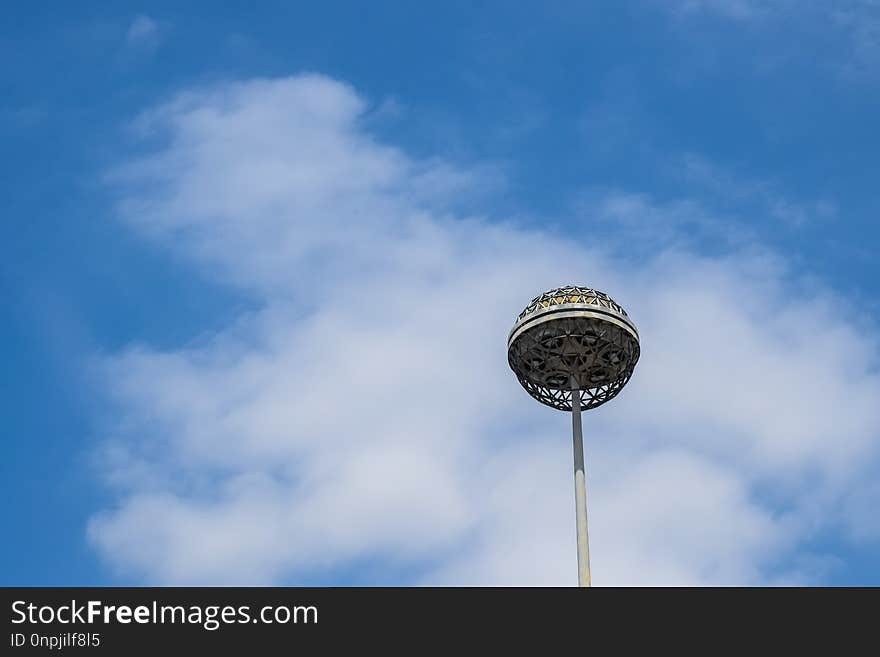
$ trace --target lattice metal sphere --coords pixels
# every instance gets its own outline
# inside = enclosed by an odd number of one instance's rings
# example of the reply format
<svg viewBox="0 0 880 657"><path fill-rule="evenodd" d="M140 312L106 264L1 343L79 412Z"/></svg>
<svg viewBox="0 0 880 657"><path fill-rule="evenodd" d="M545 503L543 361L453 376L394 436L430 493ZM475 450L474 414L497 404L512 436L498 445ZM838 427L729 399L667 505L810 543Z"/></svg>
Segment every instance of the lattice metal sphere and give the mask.
<svg viewBox="0 0 880 657"><path fill-rule="evenodd" d="M572 389L575 382L579 390L583 409L595 408L617 395L630 378L640 355L638 331L623 308L606 294L590 288L572 285L551 290L534 298L518 317L508 339L508 362L521 384L532 397L549 406L568 411L572 409Z"/></svg>

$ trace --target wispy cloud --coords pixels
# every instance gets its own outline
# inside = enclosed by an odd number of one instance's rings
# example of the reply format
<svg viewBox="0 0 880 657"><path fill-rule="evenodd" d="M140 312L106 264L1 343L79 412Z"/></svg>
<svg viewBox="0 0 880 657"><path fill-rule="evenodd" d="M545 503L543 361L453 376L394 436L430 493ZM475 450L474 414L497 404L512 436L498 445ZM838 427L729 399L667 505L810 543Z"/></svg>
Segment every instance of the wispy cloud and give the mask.
<svg viewBox="0 0 880 657"><path fill-rule="evenodd" d="M585 228L569 239L460 213L456 200L484 187L479 171L417 158L370 135L362 123L369 105L350 87L320 75L233 83L187 92L141 119L165 145L121 164L111 177L123 197L119 212L133 228L191 260L202 273L250 294L261 307L207 340L166 352L138 344L101 361L113 407L100 462L117 502L91 519L88 536L125 580L164 583L265 583L318 581L370 561L380 582L570 584L574 566L568 418L531 402L505 367L504 338L514 317L531 295L559 283L578 280L607 290L632 311L643 338L643 358L628 389L612 404L586 417L594 573L596 583L690 584L801 581L815 575L806 542L837 527L827 511L850 499L852 540L874 540L877 518L860 512L877 472L880 382L876 339L858 327L844 298L803 282L780 255L743 245L711 258L678 241L634 259ZM636 203L615 207L631 221L669 221L668 207L643 194ZM685 222L693 206L683 198L675 208Z"/></svg>
<svg viewBox="0 0 880 657"><path fill-rule="evenodd" d="M683 18L710 17L730 21L741 26L758 29L768 26L778 29L780 24L785 24L787 33L802 35L798 38L821 42L827 58L843 74L860 76L875 76L880 55L880 3L875 0L843 0L809 3L790 0L676 0L672 2L653 3Z"/></svg>
<svg viewBox="0 0 880 657"><path fill-rule="evenodd" d="M789 4L788 0L677 0L666 5L676 10L685 13L696 13L696 12L717 14L728 18L740 20L748 20L753 19L767 12Z"/></svg>
<svg viewBox="0 0 880 657"><path fill-rule="evenodd" d="M152 49L159 45L161 38L161 28L159 23L149 16L142 14L135 16L129 25L126 34L126 41L131 47L147 48Z"/></svg>
<svg viewBox="0 0 880 657"><path fill-rule="evenodd" d="M777 219L790 227L795 228L809 222L832 220L838 213L836 205L831 199L820 198L806 201L794 200L771 181L754 178L735 173L695 154L687 154L681 158L676 169L684 180L709 195L716 204L726 205L729 209L734 207L757 208L761 215Z"/></svg>
<svg viewBox="0 0 880 657"><path fill-rule="evenodd" d="M694 154L664 158L663 168L672 187L687 189L687 196L674 196L661 201L647 194L618 188L592 187L580 192L572 206L572 212L583 224L601 224L605 242L623 245L631 253L654 255L660 250L673 249L724 252L732 249L767 250L768 235L780 230L791 233L811 224L821 225L838 220L838 209L834 202L828 198L796 199L784 191L781 185L770 180L749 177Z"/></svg>

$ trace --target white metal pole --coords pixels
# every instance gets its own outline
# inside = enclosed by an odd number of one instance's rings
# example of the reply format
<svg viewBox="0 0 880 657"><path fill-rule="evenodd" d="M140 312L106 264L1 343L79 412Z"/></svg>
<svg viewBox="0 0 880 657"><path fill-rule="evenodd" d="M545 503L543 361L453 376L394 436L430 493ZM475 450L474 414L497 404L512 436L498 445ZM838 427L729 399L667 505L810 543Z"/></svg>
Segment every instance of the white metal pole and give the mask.
<svg viewBox="0 0 880 657"><path fill-rule="evenodd" d="M578 579L578 587L591 587L587 520L587 508L583 440L582 432L580 391L577 382L572 378L572 417L575 487L577 543Z"/></svg>

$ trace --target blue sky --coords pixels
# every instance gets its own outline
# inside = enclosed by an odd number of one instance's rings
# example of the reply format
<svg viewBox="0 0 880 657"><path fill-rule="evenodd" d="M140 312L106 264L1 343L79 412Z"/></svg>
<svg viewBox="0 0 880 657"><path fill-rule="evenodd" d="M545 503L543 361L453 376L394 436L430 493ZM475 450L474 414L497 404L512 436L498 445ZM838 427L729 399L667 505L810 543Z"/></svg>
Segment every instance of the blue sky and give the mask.
<svg viewBox="0 0 880 657"><path fill-rule="evenodd" d="M781 0L648 1L580 3L369 3L273 4L23 5L7 10L0 32L0 137L4 145L0 347L3 353L3 584L252 583L566 583L574 553L565 419L524 399L502 357L506 328L523 305L541 289L574 280L603 287L629 310L649 341L630 389L586 422L596 583L785 583L878 584L880 389L876 332L880 302L876 182L880 96L880 6L870 0L808 5ZM479 339L459 324L439 329L441 314L475 302ZM370 367L390 357L410 364L383 380L365 376ZM335 462L325 445L340 433L350 435L351 460ZM433 397L402 413L396 401L414 387ZM355 400L344 415L335 404L340 380ZM379 331L386 320L401 331L393 345Z"/></svg>

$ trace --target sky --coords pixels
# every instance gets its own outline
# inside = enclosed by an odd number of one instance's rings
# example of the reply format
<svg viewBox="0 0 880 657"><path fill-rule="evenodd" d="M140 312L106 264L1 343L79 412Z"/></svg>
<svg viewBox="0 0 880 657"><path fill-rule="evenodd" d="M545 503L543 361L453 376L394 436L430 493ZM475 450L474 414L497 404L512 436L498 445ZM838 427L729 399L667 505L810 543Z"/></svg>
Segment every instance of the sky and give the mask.
<svg viewBox="0 0 880 657"><path fill-rule="evenodd" d="M529 399L506 364L506 334L527 301L545 289L575 282L604 290L623 306L640 329L642 355L632 380L615 401L584 415L593 584L599 585L880 585L880 278L877 186L880 102L880 1L802 2L787 0L618 0L613 2L275 3L30 3L4 7L0 30L0 258L2 394L0 585L573 585L576 571L569 417Z"/></svg>

